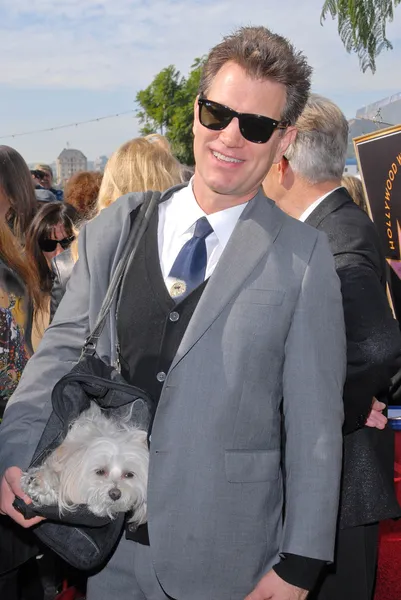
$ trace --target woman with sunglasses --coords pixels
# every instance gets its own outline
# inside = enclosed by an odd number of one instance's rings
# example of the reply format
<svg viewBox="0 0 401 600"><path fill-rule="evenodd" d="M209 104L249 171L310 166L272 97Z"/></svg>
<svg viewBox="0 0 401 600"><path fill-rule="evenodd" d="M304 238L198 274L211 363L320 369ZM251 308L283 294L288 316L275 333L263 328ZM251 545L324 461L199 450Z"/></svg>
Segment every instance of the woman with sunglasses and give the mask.
<svg viewBox="0 0 401 600"><path fill-rule="evenodd" d="M33 328L32 343L34 351L49 322L49 305L53 279L51 264L52 259L70 247L75 238L76 230L79 225L80 219L79 214L73 206L63 202L52 202L44 205L36 214L27 233L26 244L26 253L31 262L35 265L39 272L41 290L45 297L46 308L42 313L39 324Z"/></svg>

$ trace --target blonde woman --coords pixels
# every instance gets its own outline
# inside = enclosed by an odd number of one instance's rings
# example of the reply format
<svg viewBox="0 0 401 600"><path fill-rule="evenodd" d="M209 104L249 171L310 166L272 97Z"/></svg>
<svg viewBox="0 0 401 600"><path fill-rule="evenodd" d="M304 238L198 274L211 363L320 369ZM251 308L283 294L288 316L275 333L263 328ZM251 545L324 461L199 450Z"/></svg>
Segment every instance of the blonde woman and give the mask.
<svg viewBox="0 0 401 600"><path fill-rule="evenodd" d="M99 212L110 205L119 197L131 192L141 192L150 190L163 191L174 185L183 181L181 166L172 154L167 139L159 134L152 134L148 136L131 140L122 145L110 158L106 166L102 183L99 193L97 206Z"/></svg>
<svg viewBox="0 0 401 600"><path fill-rule="evenodd" d="M152 190L162 192L175 185L183 182L184 178L181 166L172 153L167 139L159 134L152 134L148 136L133 139L125 143L115 151L107 162L95 210L95 215L115 202L118 198L128 193ZM52 319L65 291L73 266L77 259L77 239L70 249L56 257L52 262L54 277L51 299L50 317Z"/></svg>

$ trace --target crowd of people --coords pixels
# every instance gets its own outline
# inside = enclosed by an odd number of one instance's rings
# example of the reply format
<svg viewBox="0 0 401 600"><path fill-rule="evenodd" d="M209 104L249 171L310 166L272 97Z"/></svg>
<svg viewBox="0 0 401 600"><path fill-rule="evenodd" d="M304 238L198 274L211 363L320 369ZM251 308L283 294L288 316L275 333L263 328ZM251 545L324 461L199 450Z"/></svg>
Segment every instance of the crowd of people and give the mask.
<svg viewBox="0 0 401 600"><path fill-rule="evenodd" d="M348 124L340 109L330 100L310 93L311 67L287 40L262 27L246 27L227 37L211 51L204 65L194 115L194 170L181 166L173 155L165 137L156 134L127 141L110 158L103 173L78 172L59 190L48 165L40 164L31 172L18 151L0 145L0 478L0 597L6 600L53 600L65 579L76 586L76 596L94 600L166 600L373 600L380 521L401 516L393 485L393 438L385 415L401 354L401 334L386 297L386 263L374 223L369 219L361 179L343 175L348 143ZM99 572L79 575L37 540L34 531L44 525L41 517L26 519L13 506L16 497L31 501L21 489L21 473L28 468L52 411L51 397L54 386L77 363L144 201L144 193L152 189L162 194L121 280L118 302L99 336L98 354L130 384L144 390L152 398L153 413L149 433L148 523L133 532L128 526Z"/></svg>

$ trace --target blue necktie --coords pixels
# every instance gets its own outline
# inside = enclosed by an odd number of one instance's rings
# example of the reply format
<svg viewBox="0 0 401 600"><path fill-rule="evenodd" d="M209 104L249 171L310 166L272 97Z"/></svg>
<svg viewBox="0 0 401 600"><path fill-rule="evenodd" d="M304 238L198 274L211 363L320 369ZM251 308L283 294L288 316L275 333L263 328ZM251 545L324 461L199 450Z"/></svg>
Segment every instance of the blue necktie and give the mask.
<svg viewBox="0 0 401 600"><path fill-rule="evenodd" d="M177 257L168 275L186 284L180 290L180 283L177 288L174 285L170 293L174 296L180 296L180 300L186 296L203 282L205 277L207 261L206 237L211 234L213 230L206 217L201 217L196 223L194 234L192 238L184 244ZM177 289L177 293L173 293L173 288Z"/></svg>

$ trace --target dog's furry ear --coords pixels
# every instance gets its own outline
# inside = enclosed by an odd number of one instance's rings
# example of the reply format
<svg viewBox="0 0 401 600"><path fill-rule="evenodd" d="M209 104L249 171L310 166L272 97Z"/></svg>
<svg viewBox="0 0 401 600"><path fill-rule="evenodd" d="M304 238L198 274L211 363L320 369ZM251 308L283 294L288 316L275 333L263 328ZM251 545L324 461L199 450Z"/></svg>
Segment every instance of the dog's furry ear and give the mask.
<svg viewBox="0 0 401 600"><path fill-rule="evenodd" d="M98 420L102 413L102 411L100 407L96 402L92 401L91 402L90 407L86 410L80 415L80 418L84 417L88 419L89 420Z"/></svg>
<svg viewBox="0 0 401 600"><path fill-rule="evenodd" d="M133 516L129 521L129 522L134 523L138 526L139 526L147 522L147 504L148 503L144 502L134 508L134 512Z"/></svg>
<svg viewBox="0 0 401 600"><path fill-rule="evenodd" d="M81 441L81 442L72 441L67 437L61 445L55 449L53 453L49 457L47 463L52 470L57 473L61 473L66 466L70 461L82 456L85 451L85 443Z"/></svg>
<svg viewBox="0 0 401 600"><path fill-rule="evenodd" d="M147 431L140 429L138 429L137 432L139 440L142 441L147 447L147 443L148 435Z"/></svg>

